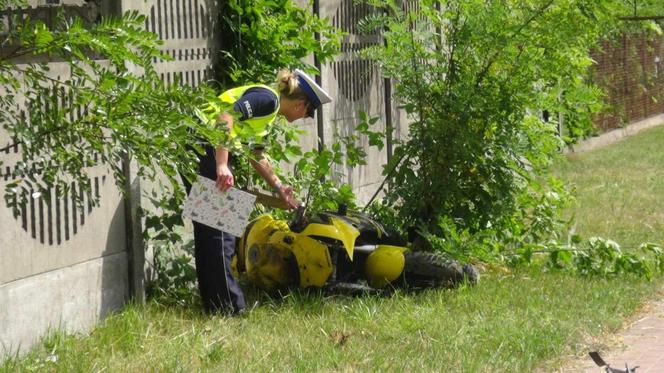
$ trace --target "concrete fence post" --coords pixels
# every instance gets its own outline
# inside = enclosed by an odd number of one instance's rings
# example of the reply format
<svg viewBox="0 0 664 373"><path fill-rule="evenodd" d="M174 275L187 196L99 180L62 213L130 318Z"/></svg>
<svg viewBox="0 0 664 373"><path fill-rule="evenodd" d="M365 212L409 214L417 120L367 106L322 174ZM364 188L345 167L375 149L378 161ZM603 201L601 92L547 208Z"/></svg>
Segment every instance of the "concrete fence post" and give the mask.
<svg viewBox="0 0 664 373"><path fill-rule="evenodd" d="M316 112L317 130L318 148L319 152L323 151L325 145L324 128L324 118L322 109L318 109ZM322 87L322 66L318 56L314 55L314 64L320 73L315 77L316 83ZM312 5L313 9L313 13L316 17L320 17L320 0L314 0ZM317 32L315 36L317 41L320 41L320 34Z"/></svg>
<svg viewBox="0 0 664 373"><path fill-rule="evenodd" d="M128 279L129 295L132 300L139 304L145 304L145 248L142 234L143 228L142 221L139 215L141 191L140 184L140 179L136 174L135 169L129 156L125 154L123 160L124 188L124 202L126 241L128 264Z"/></svg>

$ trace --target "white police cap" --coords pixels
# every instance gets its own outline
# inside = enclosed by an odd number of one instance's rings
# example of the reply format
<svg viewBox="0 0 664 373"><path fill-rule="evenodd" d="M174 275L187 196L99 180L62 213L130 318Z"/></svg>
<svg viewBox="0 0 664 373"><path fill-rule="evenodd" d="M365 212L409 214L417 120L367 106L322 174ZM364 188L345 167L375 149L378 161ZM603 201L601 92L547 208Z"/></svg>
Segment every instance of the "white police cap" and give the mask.
<svg viewBox="0 0 664 373"><path fill-rule="evenodd" d="M312 104L312 108L311 112L308 116L313 116L313 110L316 109L322 105L331 102L332 100L331 96L321 87L308 75L304 72L298 69L294 69L294 75L298 78L299 85L308 97L311 104Z"/></svg>

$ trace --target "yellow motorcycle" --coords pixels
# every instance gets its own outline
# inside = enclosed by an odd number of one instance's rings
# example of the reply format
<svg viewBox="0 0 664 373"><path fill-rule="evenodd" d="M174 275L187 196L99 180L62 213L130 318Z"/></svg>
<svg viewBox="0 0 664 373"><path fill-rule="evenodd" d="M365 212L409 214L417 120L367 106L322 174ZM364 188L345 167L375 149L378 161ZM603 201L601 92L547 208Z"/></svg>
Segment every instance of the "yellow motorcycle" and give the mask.
<svg viewBox="0 0 664 373"><path fill-rule="evenodd" d="M298 287L349 290L381 289L402 285L419 288L444 286L451 287L466 281L474 285L479 279L479 272L471 265L463 265L457 261L432 253L411 251L397 235L389 231L379 223L360 213L343 211L320 213L309 219L304 219L304 211L301 207L292 223L275 219L269 214L262 215L250 222L239 242L239 247L232 263L236 275L244 274L250 283L264 290L271 291Z"/></svg>

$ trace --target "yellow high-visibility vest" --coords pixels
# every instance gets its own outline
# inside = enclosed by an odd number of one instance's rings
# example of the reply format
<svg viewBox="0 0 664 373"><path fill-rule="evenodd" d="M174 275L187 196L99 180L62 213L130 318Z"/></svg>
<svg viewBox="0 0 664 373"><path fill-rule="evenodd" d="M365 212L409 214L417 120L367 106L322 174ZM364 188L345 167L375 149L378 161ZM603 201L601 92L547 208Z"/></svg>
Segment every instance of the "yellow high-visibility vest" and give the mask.
<svg viewBox="0 0 664 373"><path fill-rule="evenodd" d="M247 85L227 90L217 97L222 102L209 102L207 107L201 110L197 110L196 113L201 120L212 125L216 125L218 115L224 111L231 113L233 112L233 106L238 99L249 89L258 87L267 89L274 93L278 99L279 95L273 88L265 85L256 84L252 85ZM269 126L273 123L279 110L279 105L278 103L273 113L259 117L253 117L245 120L234 122L230 137L235 137L238 135L243 135L243 137L251 137L259 139L267 134Z"/></svg>

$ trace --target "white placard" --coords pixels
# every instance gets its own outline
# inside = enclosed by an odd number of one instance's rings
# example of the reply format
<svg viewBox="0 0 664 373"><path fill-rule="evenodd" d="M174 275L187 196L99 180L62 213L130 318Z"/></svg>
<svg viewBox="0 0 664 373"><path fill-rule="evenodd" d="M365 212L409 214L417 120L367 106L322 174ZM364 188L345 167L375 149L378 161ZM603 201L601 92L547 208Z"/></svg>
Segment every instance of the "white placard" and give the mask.
<svg viewBox="0 0 664 373"><path fill-rule="evenodd" d="M205 225L212 227L231 234L237 237L242 235L247 224L256 199L255 195L240 190L235 188L229 188L226 192L221 192L215 185L215 181L209 179L204 177L199 177L192 187L183 209L183 216Z"/></svg>

